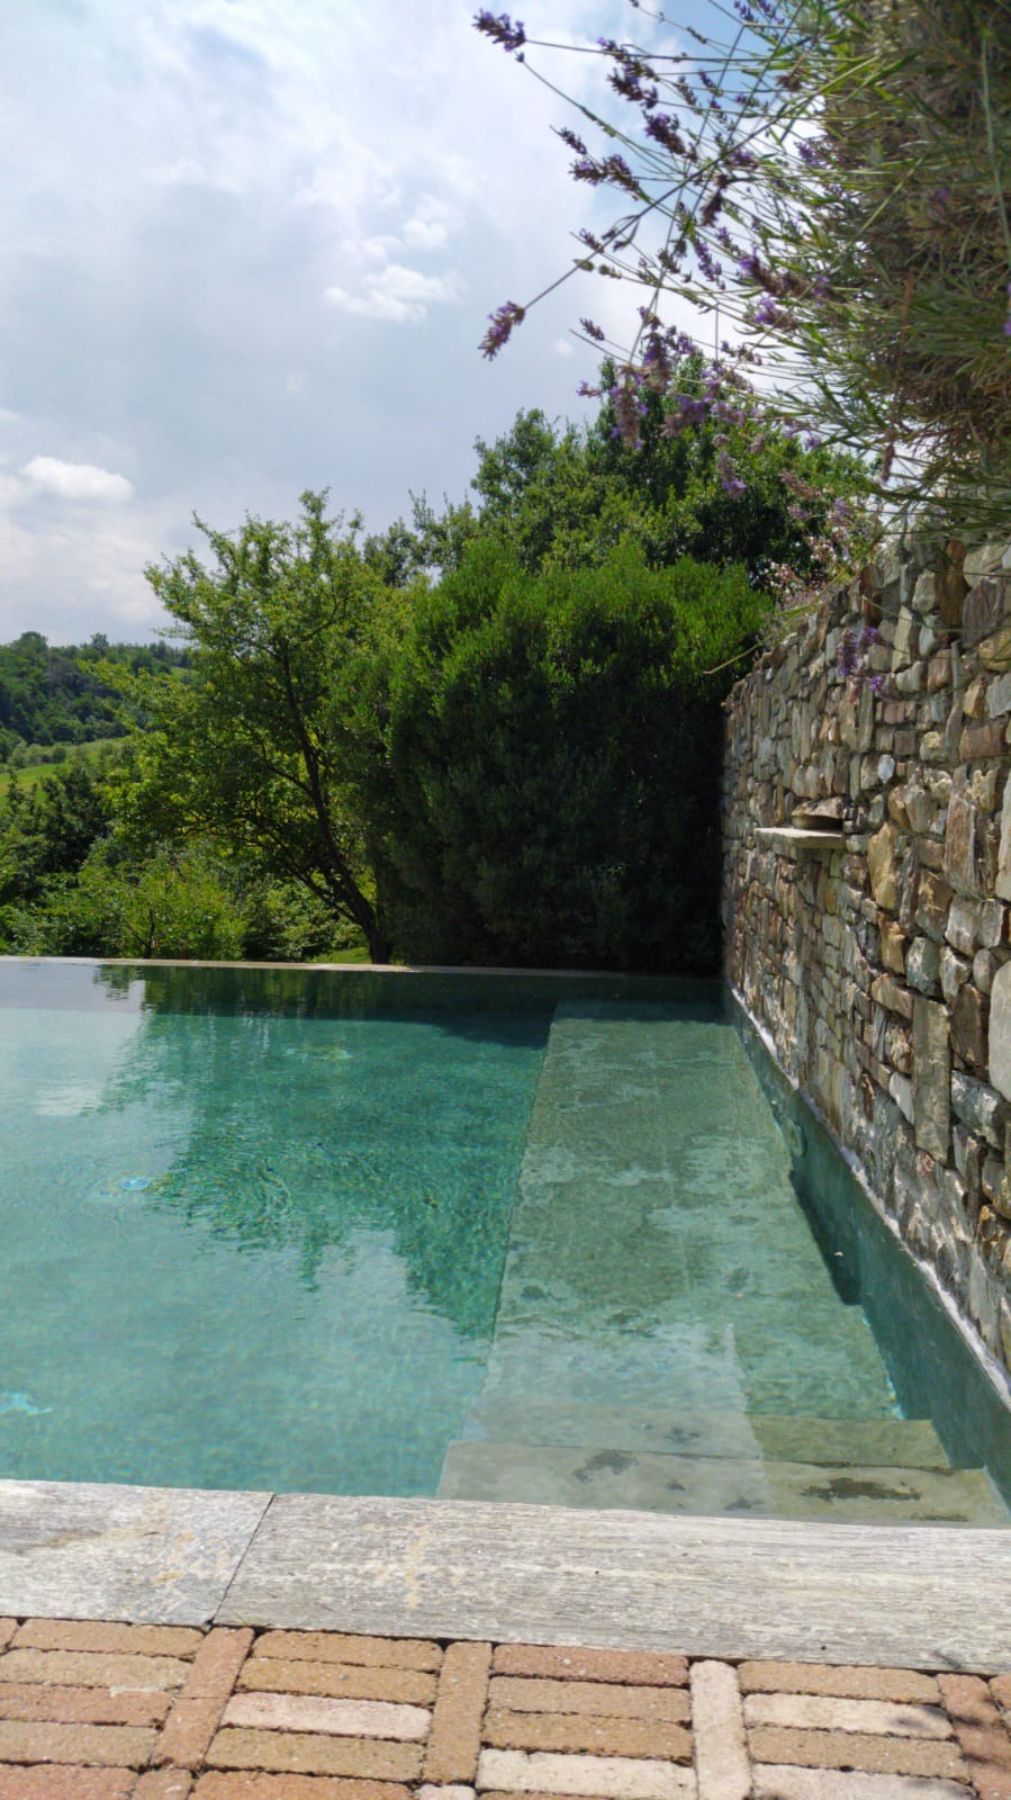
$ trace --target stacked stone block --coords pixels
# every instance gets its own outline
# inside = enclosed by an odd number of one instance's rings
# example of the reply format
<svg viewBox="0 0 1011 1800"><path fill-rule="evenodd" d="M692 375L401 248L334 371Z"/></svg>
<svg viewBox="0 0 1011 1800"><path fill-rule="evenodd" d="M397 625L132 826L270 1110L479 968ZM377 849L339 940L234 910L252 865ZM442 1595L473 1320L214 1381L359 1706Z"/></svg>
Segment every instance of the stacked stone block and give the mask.
<svg viewBox="0 0 1011 1800"><path fill-rule="evenodd" d="M872 1190L916 1255L926 1261L988 1350L1011 1369L1011 545L994 542L972 549L921 540L890 548L848 585L830 591L797 631L767 653L729 699L725 788L725 941L728 980L773 1042L782 1064L862 1167ZM839 819L839 848L759 836L759 828L797 825L814 810ZM857 674L846 670L860 639Z"/></svg>

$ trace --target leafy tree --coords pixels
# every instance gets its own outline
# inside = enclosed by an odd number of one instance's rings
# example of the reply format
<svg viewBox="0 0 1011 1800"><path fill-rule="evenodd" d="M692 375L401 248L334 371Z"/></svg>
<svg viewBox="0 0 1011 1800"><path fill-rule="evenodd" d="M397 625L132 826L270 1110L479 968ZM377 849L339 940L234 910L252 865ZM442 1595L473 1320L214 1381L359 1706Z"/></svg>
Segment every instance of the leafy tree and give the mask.
<svg viewBox="0 0 1011 1800"><path fill-rule="evenodd" d="M325 515L325 495L305 493L300 521L288 526L250 518L234 536L201 526L213 556L207 567L192 552L147 573L188 650L192 670L186 682L143 681L136 691L155 728L137 739L135 767L122 786L119 804L128 838L136 845L155 840L212 839L267 875L299 883L337 921L352 921L365 936L375 961L389 960L390 944L370 871L370 844L358 788L360 713L355 677L384 592L377 577L364 563L354 540Z"/></svg>
<svg viewBox="0 0 1011 1800"><path fill-rule="evenodd" d="M110 645L103 634L95 634L86 646L52 647L41 633L30 631L0 648L0 760L14 759L18 746L74 744L124 735L144 720L139 715L125 716L122 699L108 675L109 668L168 673L185 664L185 653L165 645Z"/></svg>
<svg viewBox="0 0 1011 1800"><path fill-rule="evenodd" d="M438 589L417 597L407 640L389 670L387 890L399 947L409 958L542 965L700 968L714 966L719 938L713 902L719 851L720 703L727 675L706 674L756 631L766 608L739 566L719 571L685 560L666 570L650 570L634 548L619 549L598 569L529 575L508 545L481 540Z"/></svg>
<svg viewBox="0 0 1011 1800"><path fill-rule="evenodd" d="M44 903L7 920L13 948L30 953L217 959L233 959L243 956L245 920L228 874L203 847L161 847L141 862L126 861L107 842L97 845L76 876L56 878L45 887Z"/></svg>
<svg viewBox="0 0 1011 1800"><path fill-rule="evenodd" d="M599 414L588 427L552 424L538 408L519 413L509 431L493 442L477 441L478 467L472 485L480 504L447 505L438 521L425 502L415 502L413 531L399 520L384 537L368 540L367 553L402 586L425 570L453 571L477 536L495 535L508 543L528 571L600 565L623 541L637 544L650 568L669 566L684 556L717 564L743 562L755 586L774 586L783 564L805 579L819 574L864 477L853 459L819 449L805 449L794 434L711 417L699 399L707 382L701 357L685 356L680 364L677 387L683 402L697 402L700 416L689 428L672 433L668 428L673 403L654 392L645 400L635 449L624 443L610 394L614 369L604 364ZM750 478L742 493L727 473L747 452Z"/></svg>

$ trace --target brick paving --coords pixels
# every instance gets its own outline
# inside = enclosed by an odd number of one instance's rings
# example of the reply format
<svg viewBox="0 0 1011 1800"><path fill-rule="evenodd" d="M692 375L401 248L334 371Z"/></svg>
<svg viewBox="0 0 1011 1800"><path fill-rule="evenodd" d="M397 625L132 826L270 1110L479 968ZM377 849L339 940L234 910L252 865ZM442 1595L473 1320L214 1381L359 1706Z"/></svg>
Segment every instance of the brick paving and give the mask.
<svg viewBox="0 0 1011 1800"><path fill-rule="evenodd" d="M1011 1800L1011 1677L780 1662L734 1662L631 1651L373 1638L330 1632L168 1627L33 1620L0 1620L0 1800L519 1800L946 1800Z"/></svg>

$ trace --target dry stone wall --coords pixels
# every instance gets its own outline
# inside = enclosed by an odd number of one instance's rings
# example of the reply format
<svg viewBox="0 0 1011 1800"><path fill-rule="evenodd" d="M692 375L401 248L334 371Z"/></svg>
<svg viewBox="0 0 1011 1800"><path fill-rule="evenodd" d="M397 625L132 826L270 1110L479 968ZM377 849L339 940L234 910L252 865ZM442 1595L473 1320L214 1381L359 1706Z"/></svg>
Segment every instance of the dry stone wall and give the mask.
<svg viewBox="0 0 1011 1800"><path fill-rule="evenodd" d="M890 549L848 586L831 592L798 632L767 654L729 698L725 785L725 941L728 982L764 1031L786 1072L815 1105L915 1254L930 1266L959 1311L1004 1369L1011 1368L1011 592L1011 545L994 542L970 551L923 542Z"/></svg>

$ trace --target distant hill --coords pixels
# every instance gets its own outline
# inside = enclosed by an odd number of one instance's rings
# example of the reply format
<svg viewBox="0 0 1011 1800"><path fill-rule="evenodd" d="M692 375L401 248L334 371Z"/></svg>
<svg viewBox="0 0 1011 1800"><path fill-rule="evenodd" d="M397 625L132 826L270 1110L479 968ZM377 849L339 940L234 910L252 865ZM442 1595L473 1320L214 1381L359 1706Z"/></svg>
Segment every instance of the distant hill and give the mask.
<svg viewBox="0 0 1011 1800"><path fill-rule="evenodd" d="M97 672L104 662L120 663L135 671L187 667L189 652L160 641L147 645L112 644L100 633L83 646L51 646L42 634L30 631L0 648L0 761L5 761L21 746L71 745L123 735L129 728L120 717L122 700Z"/></svg>

